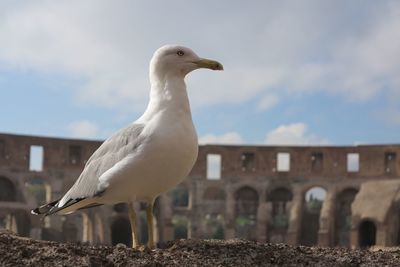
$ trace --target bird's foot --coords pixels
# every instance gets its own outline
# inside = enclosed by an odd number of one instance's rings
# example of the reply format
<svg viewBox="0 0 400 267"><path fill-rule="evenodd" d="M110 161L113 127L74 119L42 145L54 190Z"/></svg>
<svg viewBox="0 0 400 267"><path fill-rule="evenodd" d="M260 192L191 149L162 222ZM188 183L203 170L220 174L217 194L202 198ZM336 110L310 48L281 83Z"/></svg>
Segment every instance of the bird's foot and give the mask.
<svg viewBox="0 0 400 267"><path fill-rule="evenodd" d="M153 250L157 247L156 246L154 242L148 242L147 244L147 248L151 250Z"/></svg>
<svg viewBox="0 0 400 267"><path fill-rule="evenodd" d="M139 246L134 246L133 248L141 252L150 252L152 249L145 245L137 245Z"/></svg>

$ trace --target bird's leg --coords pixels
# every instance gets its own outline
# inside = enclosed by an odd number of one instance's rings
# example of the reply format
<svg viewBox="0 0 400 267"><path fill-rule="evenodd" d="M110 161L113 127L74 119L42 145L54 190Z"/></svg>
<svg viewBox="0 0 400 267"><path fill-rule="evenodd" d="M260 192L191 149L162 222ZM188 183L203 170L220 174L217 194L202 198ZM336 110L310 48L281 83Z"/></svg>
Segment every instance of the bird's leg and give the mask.
<svg viewBox="0 0 400 267"><path fill-rule="evenodd" d="M132 248L139 248L140 245L139 242L137 230L136 213L132 202L130 202L128 203L129 209L129 215L131 227L132 237Z"/></svg>
<svg viewBox="0 0 400 267"><path fill-rule="evenodd" d="M148 232L148 248L153 249L155 248L154 238L153 225L153 209L154 201L150 201L147 206L146 209L147 220Z"/></svg>

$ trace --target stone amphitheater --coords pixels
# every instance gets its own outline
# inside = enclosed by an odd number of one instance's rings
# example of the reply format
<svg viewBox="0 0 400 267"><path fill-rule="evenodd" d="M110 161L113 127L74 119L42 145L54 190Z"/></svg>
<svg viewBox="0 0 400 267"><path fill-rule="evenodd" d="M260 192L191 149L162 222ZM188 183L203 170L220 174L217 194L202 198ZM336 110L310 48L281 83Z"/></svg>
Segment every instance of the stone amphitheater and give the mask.
<svg viewBox="0 0 400 267"><path fill-rule="evenodd" d="M244 146L206 145L200 147L197 161L189 176L174 191L165 193L157 199L155 211L157 240L161 245L169 240L184 238L222 239L241 238L266 242L324 246L363 247L375 245L382 246L400 245L400 178L398 174L400 145L316 146ZM30 214L32 208L51 200L61 197L77 178L89 157L102 142L96 141L4 134L0 134L0 227L13 231L20 235L37 239L98 244L131 243L130 227L125 204L87 209L70 215L41 218ZM147 237L144 208L139 202L135 207L139 215L140 240L145 243Z"/></svg>

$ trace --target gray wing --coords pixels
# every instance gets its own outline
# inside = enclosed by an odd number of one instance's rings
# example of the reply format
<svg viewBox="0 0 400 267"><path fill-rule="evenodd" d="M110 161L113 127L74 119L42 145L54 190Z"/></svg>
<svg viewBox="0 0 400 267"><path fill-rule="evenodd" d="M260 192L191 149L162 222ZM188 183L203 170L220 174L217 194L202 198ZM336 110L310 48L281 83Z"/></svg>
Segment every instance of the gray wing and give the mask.
<svg viewBox="0 0 400 267"><path fill-rule="evenodd" d="M143 136L141 136L144 126L144 124L137 124L135 123L125 128L120 130L108 139L94 152L85 165L85 167L81 174L75 183L59 202L59 207L64 205L64 204L72 199L79 199L96 196L104 192L106 188L99 188L99 177L105 172L110 169L129 154L133 153L144 140Z"/></svg>

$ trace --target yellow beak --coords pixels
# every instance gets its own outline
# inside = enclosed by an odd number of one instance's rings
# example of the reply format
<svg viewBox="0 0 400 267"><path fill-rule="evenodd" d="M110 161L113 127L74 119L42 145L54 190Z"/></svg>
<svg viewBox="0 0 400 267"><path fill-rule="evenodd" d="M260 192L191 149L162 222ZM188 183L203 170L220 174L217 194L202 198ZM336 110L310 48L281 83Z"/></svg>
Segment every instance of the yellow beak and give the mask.
<svg viewBox="0 0 400 267"><path fill-rule="evenodd" d="M222 64L216 61L208 59L200 59L200 60L193 62L200 68L206 68L214 70L223 70L223 68Z"/></svg>

